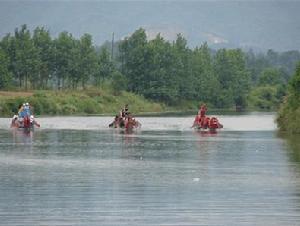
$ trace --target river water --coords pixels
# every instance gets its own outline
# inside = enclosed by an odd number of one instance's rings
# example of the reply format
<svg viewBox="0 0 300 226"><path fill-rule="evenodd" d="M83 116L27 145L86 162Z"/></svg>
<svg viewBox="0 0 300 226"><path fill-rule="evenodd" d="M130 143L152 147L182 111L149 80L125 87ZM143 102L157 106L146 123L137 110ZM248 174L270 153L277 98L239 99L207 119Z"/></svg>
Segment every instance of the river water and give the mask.
<svg viewBox="0 0 300 226"><path fill-rule="evenodd" d="M135 226L150 225L300 225L300 143L298 138L288 139L278 137L274 120L275 114L254 113L241 115L218 115L219 119L224 125L224 129L215 134L197 132L190 129L194 116L168 117L138 117L143 129L131 133L107 128L112 117L60 117L38 118L41 128L29 134L9 129L9 119L0 117L0 225L131 225Z"/></svg>

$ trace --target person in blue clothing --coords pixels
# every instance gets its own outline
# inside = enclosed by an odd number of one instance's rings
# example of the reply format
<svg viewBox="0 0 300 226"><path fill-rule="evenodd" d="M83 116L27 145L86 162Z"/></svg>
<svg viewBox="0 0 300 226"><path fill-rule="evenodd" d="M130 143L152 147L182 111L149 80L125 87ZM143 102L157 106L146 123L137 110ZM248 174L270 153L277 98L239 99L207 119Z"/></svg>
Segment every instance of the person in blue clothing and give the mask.
<svg viewBox="0 0 300 226"><path fill-rule="evenodd" d="M18 114L19 118L23 118L25 115L24 116L25 103L24 103L19 107Z"/></svg>
<svg viewBox="0 0 300 226"><path fill-rule="evenodd" d="M30 106L29 103L26 103L24 108L25 114L25 116L30 116L31 114Z"/></svg>
<svg viewBox="0 0 300 226"><path fill-rule="evenodd" d="M23 103L23 104L20 108L18 112L19 117L24 118L25 116L29 116L31 115L31 111L29 103Z"/></svg>

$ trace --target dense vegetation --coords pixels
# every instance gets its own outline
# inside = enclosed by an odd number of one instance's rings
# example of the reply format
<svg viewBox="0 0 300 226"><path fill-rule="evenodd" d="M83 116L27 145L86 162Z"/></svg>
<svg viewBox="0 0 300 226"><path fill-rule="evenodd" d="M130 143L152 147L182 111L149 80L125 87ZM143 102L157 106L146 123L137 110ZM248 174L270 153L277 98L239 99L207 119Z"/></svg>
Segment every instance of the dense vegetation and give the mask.
<svg viewBox="0 0 300 226"><path fill-rule="evenodd" d="M285 94L286 86L294 68L296 61L300 60L300 53L296 51L277 53L271 50L264 54L256 54L252 51L244 52L240 49L221 49L217 51L210 50L206 43L193 49L188 47L186 39L179 33L175 42L168 42L158 34L154 40L147 40L145 30L139 29L130 36L111 45L105 44L101 47L93 46L91 35L85 34L79 40L67 32L60 33L57 38L51 38L49 31L39 26L32 33L24 25L15 30L14 35L8 34L0 42L0 89L5 90L49 89L54 90L81 90L91 86L99 89L104 82L111 87L113 95L119 95L125 90L154 101L162 102L168 105L192 105L196 108L200 102L205 102L214 107L221 108L237 108L242 109L246 107L271 110L277 107Z"/></svg>
<svg viewBox="0 0 300 226"><path fill-rule="evenodd" d="M9 117L18 112L18 108L22 103L29 102L33 107L33 113L39 115L65 115L106 114L110 114L108 115L116 114L125 103L129 103L130 111L137 113L162 112L168 110L164 105L155 103L148 101L144 98L134 94L123 91L116 96L111 91L111 90L104 87L101 90L97 89L87 89L82 92L67 90L69 91L43 91L45 90L30 92L0 92L0 115L7 116Z"/></svg>
<svg viewBox="0 0 300 226"><path fill-rule="evenodd" d="M296 69L295 73L291 80L290 79L288 90L288 94L284 102L281 106L279 111L277 120L280 130L283 131L290 133L296 133L300 134L300 62L299 62Z"/></svg>

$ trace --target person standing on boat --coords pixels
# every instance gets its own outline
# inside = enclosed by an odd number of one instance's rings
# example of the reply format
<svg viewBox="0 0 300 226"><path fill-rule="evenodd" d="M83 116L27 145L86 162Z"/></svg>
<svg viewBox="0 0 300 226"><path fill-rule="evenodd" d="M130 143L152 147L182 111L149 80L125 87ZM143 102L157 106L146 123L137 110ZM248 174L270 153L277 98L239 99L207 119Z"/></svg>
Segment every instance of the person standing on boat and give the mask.
<svg viewBox="0 0 300 226"><path fill-rule="evenodd" d="M206 118L206 114L207 108L205 104L202 104L199 110L198 115L200 115L199 122L199 123L202 129L203 128L207 128L208 124L208 120Z"/></svg>
<svg viewBox="0 0 300 226"><path fill-rule="evenodd" d="M121 114L123 118L126 118L129 112L128 105L127 103L121 111Z"/></svg>
<svg viewBox="0 0 300 226"><path fill-rule="evenodd" d="M26 103L24 108L25 114L26 116L30 116L31 115L31 111L29 103Z"/></svg>
<svg viewBox="0 0 300 226"><path fill-rule="evenodd" d="M205 116L207 109L206 105L204 104L203 103L199 109L198 114L199 115L201 116L199 117L205 117Z"/></svg>
<svg viewBox="0 0 300 226"><path fill-rule="evenodd" d="M25 103L23 103L23 104L19 106L18 115L18 125L19 127L23 127L23 125L25 114L25 110L24 112L25 107Z"/></svg>
<svg viewBox="0 0 300 226"><path fill-rule="evenodd" d="M24 103L19 107L18 114L19 118L24 118L25 114L24 116L25 112L24 111L25 107L25 103Z"/></svg>
<svg viewBox="0 0 300 226"><path fill-rule="evenodd" d="M206 116L205 116L207 109L206 105L204 104L202 104L199 109L198 112L198 113L195 118L194 121L193 126L192 124L192 128L196 126L202 127L203 128Z"/></svg>

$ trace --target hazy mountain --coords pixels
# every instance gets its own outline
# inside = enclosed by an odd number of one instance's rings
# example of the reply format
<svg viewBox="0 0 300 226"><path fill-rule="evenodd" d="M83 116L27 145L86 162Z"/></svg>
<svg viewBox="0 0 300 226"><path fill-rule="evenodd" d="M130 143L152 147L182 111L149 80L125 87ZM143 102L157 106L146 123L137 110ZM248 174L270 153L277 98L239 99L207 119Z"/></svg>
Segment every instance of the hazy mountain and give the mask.
<svg viewBox="0 0 300 226"><path fill-rule="evenodd" d="M295 49L300 50L300 1L199 1L75 1L0 1L0 38L25 23L31 29L41 25L50 30L51 34L55 37L62 31L68 31L78 38L85 33L89 33L93 36L95 44L101 44L106 40L110 40L113 32L115 33L115 39L120 39L130 34L140 27L145 28L149 37L154 37L159 31L165 39L173 40L177 33L181 33L187 38L190 45L195 46L207 41L213 47L241 47L259 49L271 49L282 51Z"/></svg>

